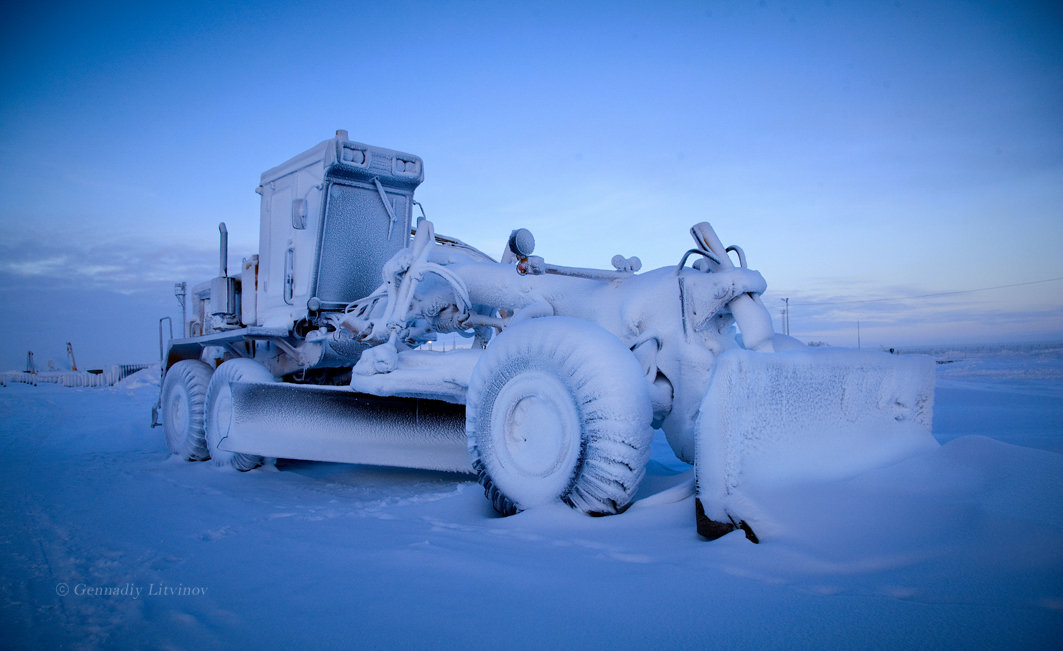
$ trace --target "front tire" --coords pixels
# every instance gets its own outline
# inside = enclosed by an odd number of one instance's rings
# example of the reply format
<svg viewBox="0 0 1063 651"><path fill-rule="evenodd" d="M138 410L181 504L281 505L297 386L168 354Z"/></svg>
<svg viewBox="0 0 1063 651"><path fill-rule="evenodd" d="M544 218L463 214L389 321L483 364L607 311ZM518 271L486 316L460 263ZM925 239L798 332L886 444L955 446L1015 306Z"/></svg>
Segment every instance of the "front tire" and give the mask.
<svg viewBox="0 0 1063 651"><path fill-rule="evenodd" d="M531 320L509 327L494 339L477 363L470 381L466 410L466 426L469 448L485 494L499 514L509 515L528 508L559 501L591 515L619 514L629 506L644 474L650 453L652 409L643 371L631 353L616 337L595 324L568 317L550 317Z"/></svg>
<svg viewBox="0 0 1063 651"><path fill-rule="evenodd" d="M204 439L204 410L207 387L214 369L200 360L181 360L167 370L161 392L162 416L167 445L171 453L192 461L201 461L209 458L209 453Z"/></svg>
<svg viewBox="0 0 1063 651"><path fill-rule="evenodd" d="M241 471L249 471L263 464L262 456L240 453L221 449L220 445L228 435L231 424L232 412L232 396L231 383L236 382L274 382L275 378L264 366L250 359L237 358L227 361L217 368L206 391L206 407L205 430L206 444L214 464L222 467L231 466Z"/></svg>

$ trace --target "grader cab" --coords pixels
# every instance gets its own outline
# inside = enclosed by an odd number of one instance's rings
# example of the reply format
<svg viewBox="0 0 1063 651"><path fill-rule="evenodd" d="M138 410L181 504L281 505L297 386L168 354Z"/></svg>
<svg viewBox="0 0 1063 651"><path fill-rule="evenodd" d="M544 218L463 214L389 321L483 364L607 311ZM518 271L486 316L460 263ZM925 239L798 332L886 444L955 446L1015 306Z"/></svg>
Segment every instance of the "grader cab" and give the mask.
<svg viewBox="0 0 1063 651"><path fill-rule="evenodd" d="M385 465L476 473L493 507L503 515L559 501L592 515L618 514L630 506L646 469L654 429L662 429L677 457L696 466L698 532L711 539L740 528L752 538L763 509L752 497L760 487L885 464L935 444L929 432L934 382L930 360L854 351L818 351L775 331L760 298L767 284L738 247L725 247L705 221L690 228L694 246L677 254L677 265L643 272L638 258L614 257L612 270L557 266L534 254L534 237L525 229L514 230L499 260L452 237L441 236L426 218L413 222L414 191L423 179L423 162L416 156L350 141L343 132L262 175L259 254L245 258L239 276L228 276L224 224L219 276L192 289L193 309L182 325L183 335L167 344L158 414L173 454L249 470L271 457ZM443 336L462 338L467 344L442 352L427 345Z"/></svg>

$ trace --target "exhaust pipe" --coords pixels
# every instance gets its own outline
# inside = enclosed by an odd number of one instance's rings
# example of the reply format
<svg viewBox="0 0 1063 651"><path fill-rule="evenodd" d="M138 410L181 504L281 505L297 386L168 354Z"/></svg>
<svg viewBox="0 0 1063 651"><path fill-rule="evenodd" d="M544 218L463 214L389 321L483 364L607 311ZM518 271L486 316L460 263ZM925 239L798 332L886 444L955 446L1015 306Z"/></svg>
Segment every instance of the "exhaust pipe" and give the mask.
<svg viewBox="0 0 1063 651"><path fill-rule="evenodd" d="M220 239L220 256L219 275L223 277L227 276L228 237L227 228L225 222L219 223Z"/></svg>
<svg viewBox="0 0 1063 651"><path fill-rule="evenodd" d="M210 306L211 316L236 317L237 306L236 301L236 278L231 278L227 276L228 233L225 223L221 222L219 226L220 237L219 256L219 276L211 281Z"/></svg>

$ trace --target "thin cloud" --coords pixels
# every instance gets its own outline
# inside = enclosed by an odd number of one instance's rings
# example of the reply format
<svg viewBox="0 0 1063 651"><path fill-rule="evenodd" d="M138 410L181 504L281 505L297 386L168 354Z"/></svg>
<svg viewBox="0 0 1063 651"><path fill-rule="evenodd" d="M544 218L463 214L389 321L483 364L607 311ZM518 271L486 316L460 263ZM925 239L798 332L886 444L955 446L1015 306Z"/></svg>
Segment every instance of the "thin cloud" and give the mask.
<svg viewBox="0 0 1063 651"><path fill-rule="evenodd" d="M34 286L51 287L104 289L121 293L131 293L155 287L164 282L205 280L217 274L217 250L180 243L163 243L142 239L126 238L115 240L94 242L15 240L0 241L0 273L4 278L2 289L30 284ZM236 268L231 261L230 268Z"/></svg>

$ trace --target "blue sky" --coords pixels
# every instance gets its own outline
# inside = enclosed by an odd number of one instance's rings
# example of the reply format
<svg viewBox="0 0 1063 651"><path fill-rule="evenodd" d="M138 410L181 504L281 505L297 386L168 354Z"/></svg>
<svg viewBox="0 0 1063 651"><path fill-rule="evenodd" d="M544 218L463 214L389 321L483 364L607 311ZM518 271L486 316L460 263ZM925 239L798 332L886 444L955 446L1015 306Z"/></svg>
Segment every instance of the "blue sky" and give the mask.
<svg viewBox="0 0 1063 651"><path fill-rule="evenodd" d="M709 220L726 243L739 243L768 280L773 313L790 297L792 332L805 339L855 346L858 319L864 345L1053 339L1063 335L1063 280L940 297L941 293L1063 278L1063 12L1056 3L988 2L637 3L346 2L229 4L59 3L9 10L0 41L0 165L0 305L6 314L0 366L19 366L27 349L60 350L70 339L96 364L155 355L157 318L173 308L172 281L205 279L214 273L217 221L227 221L234 258L256 250L259 173L345 128L357 140L418 153L426 160L426 181L417 194L438 229L498 254L510 229L528 226L548 262L605 267L614 253L641 256L647 268L674 264L689 245L688 227Z"/></svg>

